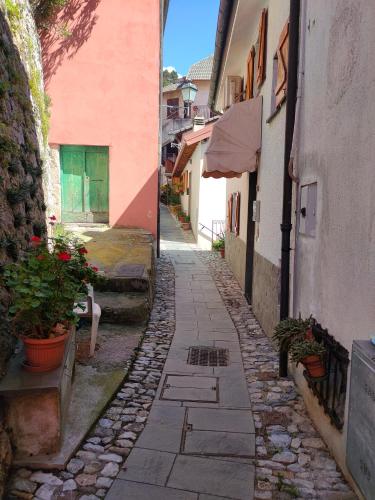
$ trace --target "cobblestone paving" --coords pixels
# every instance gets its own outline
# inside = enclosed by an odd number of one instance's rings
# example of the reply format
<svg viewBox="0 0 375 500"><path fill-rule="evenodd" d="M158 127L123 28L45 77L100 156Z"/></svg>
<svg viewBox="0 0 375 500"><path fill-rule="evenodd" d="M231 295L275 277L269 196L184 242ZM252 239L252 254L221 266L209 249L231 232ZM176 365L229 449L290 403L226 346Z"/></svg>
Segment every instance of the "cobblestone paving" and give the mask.
<svg viewBox="0 0 375 500"><path fill-rule="evenodd" d="M211 274L238 333L256 430L256 499L320 498L330 500L348 500L357 498L349 488L308 416L302 399L297 392L293 380L278 380L278 357L269 340L262 331L226 262L213 252L197 252ZM174 268L167 254L163 254L158 263L158 268L155 300L149 324L128 378L75 456L68 464L66 470L55 473L20 469L12 476L11 491L7 498L23 498L29 500L71 499L94 500L104 498L145 426L152 403L154 399L175 329L175 305ZM191 242L188 234L187 241Z"/></svg>
<svg viewBox="0 0 375 500"><path fill-rule="evenodd" d="M142 344L126 381L75 456L68 464L65 471L55 473L22 469L16 470L11 480L9 498L16 498L46 500L69 499L96 500L104 497L145 425L157 388L175 329L174 278L174 269L168 256L164 255L158 262L157 269L156 295L149 323Z"/></svg>
<svg viewBox="0 0 375 500"><path fill-rule="evenodd" d="M270 341L261 328L244 297L241 289L224 259L214 252L199 252L199 256L211 272L221 296L236 327L240 340L243 360L256 430L256 499L319 498L327 500L348 500L357 498L348 486L307 414L303 399L297 392L295 384L292 380L278 378L278 356Z"/></svg>

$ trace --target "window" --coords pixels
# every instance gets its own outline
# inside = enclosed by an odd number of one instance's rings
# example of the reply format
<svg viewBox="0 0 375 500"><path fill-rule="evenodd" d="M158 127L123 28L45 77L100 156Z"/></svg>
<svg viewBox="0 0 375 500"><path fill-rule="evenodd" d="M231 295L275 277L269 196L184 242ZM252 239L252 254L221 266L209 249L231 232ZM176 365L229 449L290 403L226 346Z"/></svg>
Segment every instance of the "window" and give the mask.
<svg viewBox="0 0 375 500"><path fill-rule="evenodd" d="M257 66L257 76L256 81L258 89L262 85L265 79L266 75L266 70L267 34L267 21L268 13L267 9L263 9L260 19L259 28L258 43Z"/></svg>
<svg viewBox="0 0 375 500"><path fill-rule="evenodd" d="M236 192L231 195L228 201L227 231L234 233L236 237L239 235L240 227L240 193Z"/></svg>
<svg viewBox="0 0 375 500"><path fill-rule="evenodd" d="M169 98L171 99L167 99L167 118L178 118L179 114L179 98Z"/></svg>

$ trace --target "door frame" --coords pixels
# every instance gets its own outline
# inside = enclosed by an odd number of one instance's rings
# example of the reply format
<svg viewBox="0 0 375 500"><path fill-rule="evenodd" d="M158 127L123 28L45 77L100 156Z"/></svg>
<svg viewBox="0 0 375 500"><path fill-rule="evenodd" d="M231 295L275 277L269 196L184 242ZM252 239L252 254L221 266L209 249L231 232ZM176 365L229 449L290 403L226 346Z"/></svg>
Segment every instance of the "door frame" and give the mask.
<svg viewBox="0 0 375 500"><path fill-rule="evenodd" d="M248 195L248 205L247 228L246 257L245 286L245 297L250 305L252 303L254 264L254 254L255 232L255 223L253 220L253 203L257 198L257 171L249 173Z"/></svg>

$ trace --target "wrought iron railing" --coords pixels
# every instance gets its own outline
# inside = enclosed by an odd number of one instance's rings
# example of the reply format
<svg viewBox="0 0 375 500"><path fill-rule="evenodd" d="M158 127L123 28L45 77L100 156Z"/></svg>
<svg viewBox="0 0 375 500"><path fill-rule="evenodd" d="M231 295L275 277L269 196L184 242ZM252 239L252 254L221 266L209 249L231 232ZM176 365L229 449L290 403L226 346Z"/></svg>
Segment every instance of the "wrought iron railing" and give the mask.
<svg viewBox="0 0 375 500"><path fill-rule="evenodd" d="M344 423L345 407L349 361L349 352L329 334L327 330L322 328L320 324L315 323L312 327L312 331L315 338L319 343L323 344L326 350L325 362L326 364L326 376L319 380L310 378L305 369L304 375L310 388L318 400L320 405L324 408L325 413L330 417L331 422L337 429L342 430Z"/></svg>

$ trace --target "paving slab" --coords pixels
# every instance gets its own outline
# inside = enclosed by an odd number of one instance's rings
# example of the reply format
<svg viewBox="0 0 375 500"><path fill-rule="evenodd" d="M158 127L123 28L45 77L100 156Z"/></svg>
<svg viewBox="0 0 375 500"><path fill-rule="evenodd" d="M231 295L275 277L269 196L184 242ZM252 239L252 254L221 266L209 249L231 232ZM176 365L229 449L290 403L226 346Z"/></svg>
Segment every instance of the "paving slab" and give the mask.
<svg viewBox="0 0 375 500"><path fill-rule="evenodd" d="M175 459L175 454L153 450L143 449L137 447L132 450L126 462L126 469L119 472L118 478L132 481L164 486L166 483Z"/></svg>
<svg viewBox="0 0 375 500"><path fill-rule="evenodd" d="M184 491L152 485L144 484L118 479L114 481L114 482L106 497L106 500L123 500L121 499L137 500L198 500L198 494L187 491Z"/></svg>
<svg viewBox="0 0 375 500"><path fill-rule="evenodd" d="M207 431L193 430L186 433L183 449L183 453L202 455L213 455L227 457L233 456L244 457L255 457L255 435L237 432L227 432Z"/></svg>
<svg viewBox="0 0 375 500"><path fill-rule="evenodd" d="M239 500L248 500L253 498L254 476L254 467L250 465L234 462L197 457L179 455L177 457L169 479L167 485L172 488L183 489L191 489L200 493L207 493L215 495L224 496Z"/></svg>
<svg viewBox="0 0 375 500"><path fill-rule="evenodd" d="M251 412L247 410L230 410L222 409L214 410L202 408L189 408L187 416L187 423L191 425L193 429L204 430L211 430L227 432L232 432L255 433L254 421Z"/></svg>
<svg viewBox="0 0 375 500"><path fill-rule="evenodd" d="M146 425L137 441L137 447L174 453L179 453L181 446L183 427L177 428L168 428L168 426L150 423Z"/></svg>

